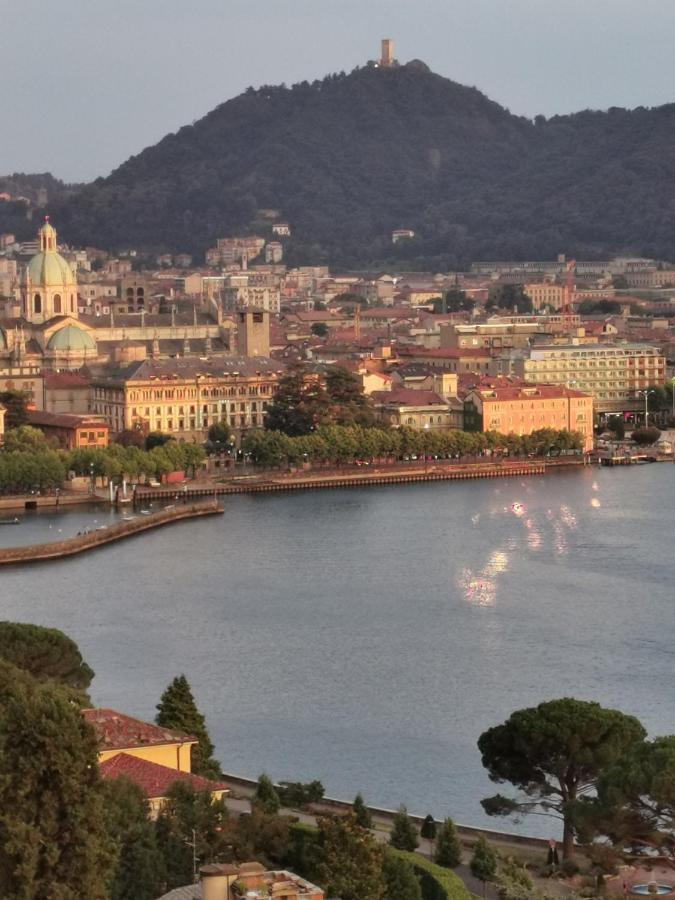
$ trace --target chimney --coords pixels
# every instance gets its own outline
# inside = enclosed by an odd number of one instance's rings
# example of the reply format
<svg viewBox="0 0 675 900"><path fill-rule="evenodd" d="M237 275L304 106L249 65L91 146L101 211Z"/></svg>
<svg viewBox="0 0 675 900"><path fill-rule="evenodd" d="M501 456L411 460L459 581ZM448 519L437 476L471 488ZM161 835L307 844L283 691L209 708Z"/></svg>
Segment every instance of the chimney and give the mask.
<svg viewBox="0 0 675 900"><path fill-rule="evenodd" d="M226 864L210 864L200 867L200 880L202 891L202 900L231 900L230 887L236 882L238 875L238 870L235 866Z"/></svg>

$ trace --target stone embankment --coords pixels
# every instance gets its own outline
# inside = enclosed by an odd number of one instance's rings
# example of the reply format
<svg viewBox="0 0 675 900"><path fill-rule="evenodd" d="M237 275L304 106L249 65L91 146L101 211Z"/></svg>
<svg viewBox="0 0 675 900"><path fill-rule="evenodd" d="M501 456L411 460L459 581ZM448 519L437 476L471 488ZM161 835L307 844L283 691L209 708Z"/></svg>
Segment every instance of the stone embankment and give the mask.
<svg viewBox="0 0 675 900"><path fill-rule="evenodd" d="M426 466L382 466L343 471L321 471L311 470L301 473L270 475L253 475L221 482L194 484L177 489L159 488L155 489L137 488L136 502L144 502L150 499L165 499L179 497L213 496L217 494L265 493L271 492L384 485L515 476L541 475L562 467L584 465L583 457L564 457L559 460L534 460L464 463L456 464L430 463Z"/></svg>
<svg viewBox="0 0 675 900"><path fill-rule="evenodd" d="M520 846L544 853L548 848L548 839L534 837L493 829L488 829L455 823L460 837L467 842L472 842L482 836L487 840L499 845ZM224 772L223 779L232 789L231 796L249 799L254 795L257 785L256 781ZM350 802L324 797L320 803L311 805L309 811L312 816L330 812L346 813L353 808ZM398 811L368 805L368 808L374 820L384 823L392 823ZM424 816L409 813L409 817L419 829L424 821Z"/></svg>
<svg viewBox="0 0 675 900"><path fill-rule="evenodd" d="M76 555L143 532L180 521L211 515L223 514L223 509L214 501L167 508L146 516L140 516L60 541L0 549L0 565L15 565L62 558Z"/></svg>

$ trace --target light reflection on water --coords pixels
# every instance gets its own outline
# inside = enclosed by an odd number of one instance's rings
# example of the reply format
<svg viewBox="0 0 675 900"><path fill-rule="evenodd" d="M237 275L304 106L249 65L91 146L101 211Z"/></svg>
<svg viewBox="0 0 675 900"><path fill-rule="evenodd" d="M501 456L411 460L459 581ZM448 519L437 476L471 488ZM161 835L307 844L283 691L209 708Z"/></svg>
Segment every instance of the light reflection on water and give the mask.
<svg viewBox="0 0 675 900"><path fill-rule="evenodd" d="M57 626L74 636L95 672L93 700L151 720L162 689L181 671L189 678L226 770L256 777L263 771L283 780L322 779L329 793L351 799L359 789L369 801L392 807L404 801L413 812L452 815L459 821L505 825L484 818L478 800L494 790L482 770L475 742L484 729L504 720L513 709L563 694L597 700L639 716L653 735L675 731L675 694L654 687L671 683L675 629L671 543L675 527L675 468L666 464L557 474L543 478L469 482L227 498L224 517L172 526L72 560L0 572L0 617ZM536 831L538 822L525 820L524 830ZM80 530L65 517L59 527Z"/></svg>

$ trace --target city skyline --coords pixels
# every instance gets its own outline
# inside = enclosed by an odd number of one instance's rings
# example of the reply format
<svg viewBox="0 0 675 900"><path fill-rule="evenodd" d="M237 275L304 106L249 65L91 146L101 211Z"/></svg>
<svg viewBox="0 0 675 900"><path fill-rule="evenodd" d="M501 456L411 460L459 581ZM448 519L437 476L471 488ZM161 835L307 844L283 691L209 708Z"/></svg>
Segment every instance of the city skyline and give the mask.
<svg viewBox="0 0 675 900"><path fill-rule="evenodd" d="M19 8L8 9L3 14L7 48L0 66L16 112L1 155L1 173L48 171L67 181L85 181L101 176L172 131L195 120L252 85L313 80L334 71L347 71L377 56L380 37L394 38L396 55L402 62L419 57L440 75L474 86L513 112L524 116L564 114L586 108L657 106L673 100L670 85L675 69L669 46L675 12L664 0L597 0L592 6L573 0L557 4L512 0L506 13L495 0L445 2L424 0L413 7L370 0L364 10L353 0L324 0L320 12L306 0L297 0L290 11L272 0L255 9L236 0L226 10L213 0L199 0L187 10L173 0L161 5L151 0L140 8L125 0L118 0L113 18L101 5L65 0L56 16L45 17L43 4L30 0Z"/></svg>

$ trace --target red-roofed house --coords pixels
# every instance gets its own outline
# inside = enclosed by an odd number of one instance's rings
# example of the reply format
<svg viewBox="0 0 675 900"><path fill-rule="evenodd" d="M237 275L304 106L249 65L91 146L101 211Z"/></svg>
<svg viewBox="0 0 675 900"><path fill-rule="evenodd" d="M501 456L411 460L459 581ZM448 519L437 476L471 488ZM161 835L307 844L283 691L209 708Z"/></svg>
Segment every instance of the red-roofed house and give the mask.
<svg viewBox="0 0 675 900"><path fill-rule="evenodd" d="M109 438L109 426L102 416L62 414L56 414L39 410L35 411L28 410L28 423L32 426L39 429L48 437L56 438L60 446L67 449L90 448L104 448L108 446Z"/></svg>
<svg viewBox="0 0 675 900"><path fill-rule="evenodd" d="M212 781L203 777L152 762L129 753L117 753L100 763L100 772L103 779L127 778L139 787L148 801L152 817L156 816L166 800L168 791L172 785L178 781L189 783L195 791L209 791L214 799L219 799L229 792L227 785L221 782Z"/></svg>
<svg viewBox="0 0 675 900"><path fill-rule="evenodd" d="M140 720L107 708L83 709L83 717L95 730L99 748L99 764L102 776L106 778L127 777L139 786L149 801L152 814L156 815L165 799L168 788L176 781L189 781L196 790L209 790L216 799L228 791L226 785L220 782L214 782L191 773L191 747L198 743L195 737Z"/></svg>

